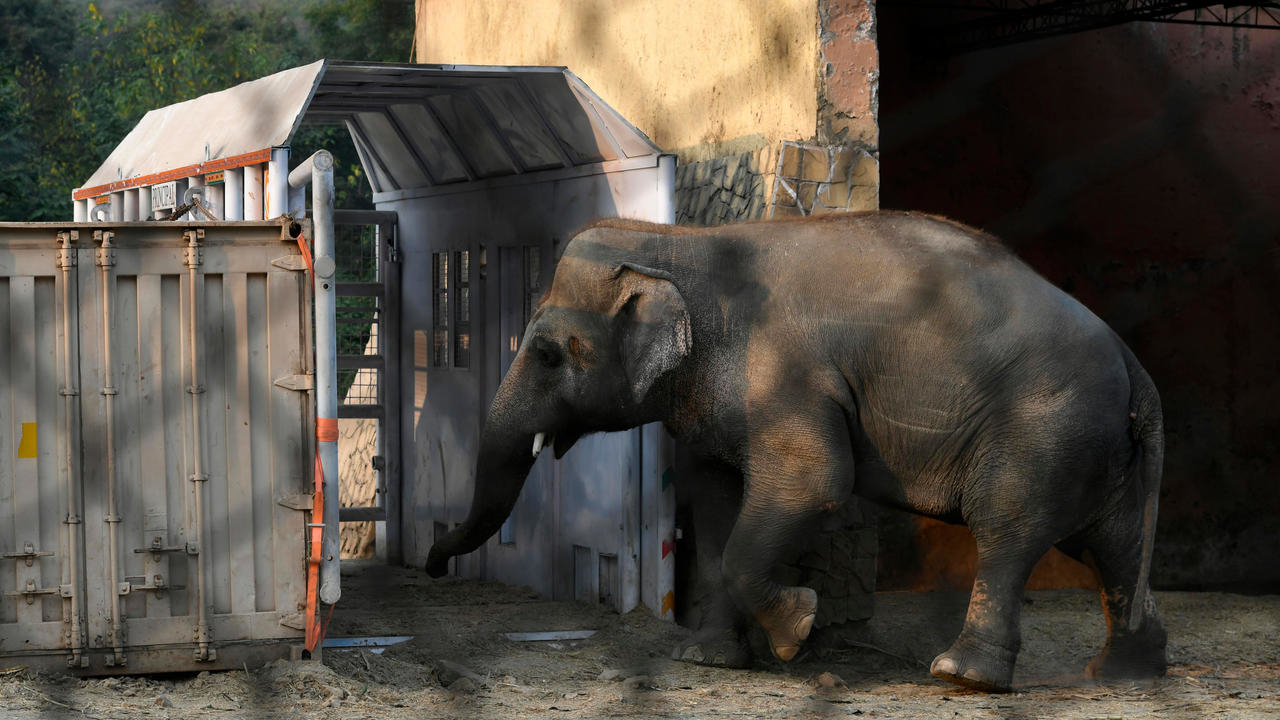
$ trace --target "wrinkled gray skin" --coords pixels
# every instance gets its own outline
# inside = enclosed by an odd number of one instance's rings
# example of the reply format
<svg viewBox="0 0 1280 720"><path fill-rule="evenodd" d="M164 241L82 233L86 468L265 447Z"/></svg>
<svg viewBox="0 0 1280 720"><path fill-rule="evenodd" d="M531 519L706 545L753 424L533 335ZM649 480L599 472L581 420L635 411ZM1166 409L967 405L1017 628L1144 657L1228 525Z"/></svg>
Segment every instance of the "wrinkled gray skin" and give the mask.
<svg viewBox="0 0 1280 720"><path fill-rule="evenodd" d="M1035 562L1054 545L1079 558L1087 549L1098 571L1109 632L1108 646L1089 666L1093 674L1134 677L1163 674L1165 637L1147 583L1163 451L1162 414L1155 386L1125 345L1102 321L982 233L941 218L884 211L793 221L751 223L698 230L615 221L587 228L568 245L548 296L534 315L513 365L500 386L483 427L473 503L467 520L431 548L426 570L439 577L452 556L473 551L496 531L511 511L531 464L535 434L544 432L559 458L585 432L616 431L659 420L709 467L741 475L744 485L739 513L725 540L721 566L725 609L719 621L704 625L686 658L741 664L745 618L759 623L782 661L794 657L811 628L818 598L809 588L779 586L770 571L822 513L832 512L853 495L969 526L976 539L979 565L962 633L931 665L933 675L971 688L1007 691L1020 643L1019 615L1024 585Z"/></svg>

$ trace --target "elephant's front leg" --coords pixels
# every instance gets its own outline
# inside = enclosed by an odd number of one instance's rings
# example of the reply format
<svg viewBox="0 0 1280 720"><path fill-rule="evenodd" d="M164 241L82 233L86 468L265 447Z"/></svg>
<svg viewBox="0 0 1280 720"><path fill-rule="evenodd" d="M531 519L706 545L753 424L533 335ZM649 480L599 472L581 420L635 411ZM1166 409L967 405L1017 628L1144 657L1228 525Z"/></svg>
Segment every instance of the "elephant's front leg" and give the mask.
<svg viewBox="0 0 1280 720"><path fill-rule="evenodd" d="M842 413L828 400L815 404L797 403L813 414L775 418L751 432L743 503L723 554L722 574L733 600L766 631L774 655L785 662L793 658L810 632L817 610L817 594L810 588L781 586L770 578L776 566L807 532L812 532L821 513L835 511L848 496L853 482L853 461Z"/></svg>

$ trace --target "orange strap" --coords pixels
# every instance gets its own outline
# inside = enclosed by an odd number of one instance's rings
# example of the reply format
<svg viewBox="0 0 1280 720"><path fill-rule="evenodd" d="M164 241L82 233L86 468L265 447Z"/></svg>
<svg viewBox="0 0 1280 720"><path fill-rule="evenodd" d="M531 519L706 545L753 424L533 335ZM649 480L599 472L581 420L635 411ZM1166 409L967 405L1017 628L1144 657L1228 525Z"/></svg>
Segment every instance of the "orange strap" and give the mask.
<svg viewBox="0 0 1280 720"><path fill-rule="evenodd" d="M318 610L318 596L319 574L323 553L324 508L323 469L318 446L319 442L336 442L339 436L337 418L316 418L317 446L314 465L314 495L310 528L310 544L307 577L305 635L305 648L311 654L321 645L335 606L330 606L325 622L321 625ZM314 283L314 270L313 259L307 239L301 233L296 240L310 275Z"/></svg>
<svg viewBox="0 0 1280 720"><path fill-rule="evenodd" d="M308 563L305 634L305 649L312 654L322 641L325 628L320 627L317 610L318 596L319 570L322 558L323 522L315 522L323 517L324 500L323 483L323 471L320 457L317 450L314 466L314 479L315 489L310 528L310 549Z"/></svg>
<svg viewBox="0 0 1280 720"><path fill-rule="evenodd" d="M296 241L299 247L303 258L309 273L314 279L314 269L313 258L307 238L300 233Z"/></svg>
<svg viewBox="0 0 1280 720"><path fill-rule="evenodd" d="M316 418L316 435L318 442L337 442L339 438L338 421L334 418Z"/></svg>

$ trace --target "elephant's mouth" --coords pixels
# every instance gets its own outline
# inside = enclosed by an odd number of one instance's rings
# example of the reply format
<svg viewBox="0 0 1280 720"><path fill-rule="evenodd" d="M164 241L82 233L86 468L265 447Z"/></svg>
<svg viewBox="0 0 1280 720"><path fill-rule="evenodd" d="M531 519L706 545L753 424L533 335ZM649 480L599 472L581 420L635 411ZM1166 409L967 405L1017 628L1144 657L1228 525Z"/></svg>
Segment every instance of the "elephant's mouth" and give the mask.
<svg viewBox="0 0 1280 720"><path fill-rule="evenodd" d="M554 455L556 459L562 458L584 433L577 430L566 430L559 432L539 432L534 435L532 446L532 456L535 461L546 447L554 447Z"/></svg>
<svg viewBox="0 0 1280 720"><path fill-rule="evenodd" d="M535 460L541 453L545 444L554 444L554 433L551 437L551 443L546 443L547 437L547 433L543 432L539 432L534 436L532 448L532 455Z"/></svg>

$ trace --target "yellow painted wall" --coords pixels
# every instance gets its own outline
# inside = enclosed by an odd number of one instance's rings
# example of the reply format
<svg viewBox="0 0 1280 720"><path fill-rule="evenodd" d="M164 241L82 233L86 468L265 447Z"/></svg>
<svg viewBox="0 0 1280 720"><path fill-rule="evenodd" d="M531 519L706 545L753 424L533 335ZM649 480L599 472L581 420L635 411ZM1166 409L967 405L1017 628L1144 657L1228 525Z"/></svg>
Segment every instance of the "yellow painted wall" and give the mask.
<svg viewBox="0 0 1280 720"><path fill-rule="evenodd" d="M565 65L662 148L677 151L685 162L755 149L783 140L801 140L815 137L818 107L818 21L816 0L417 0L416 60L425 63L529 65Z"/></svg>

